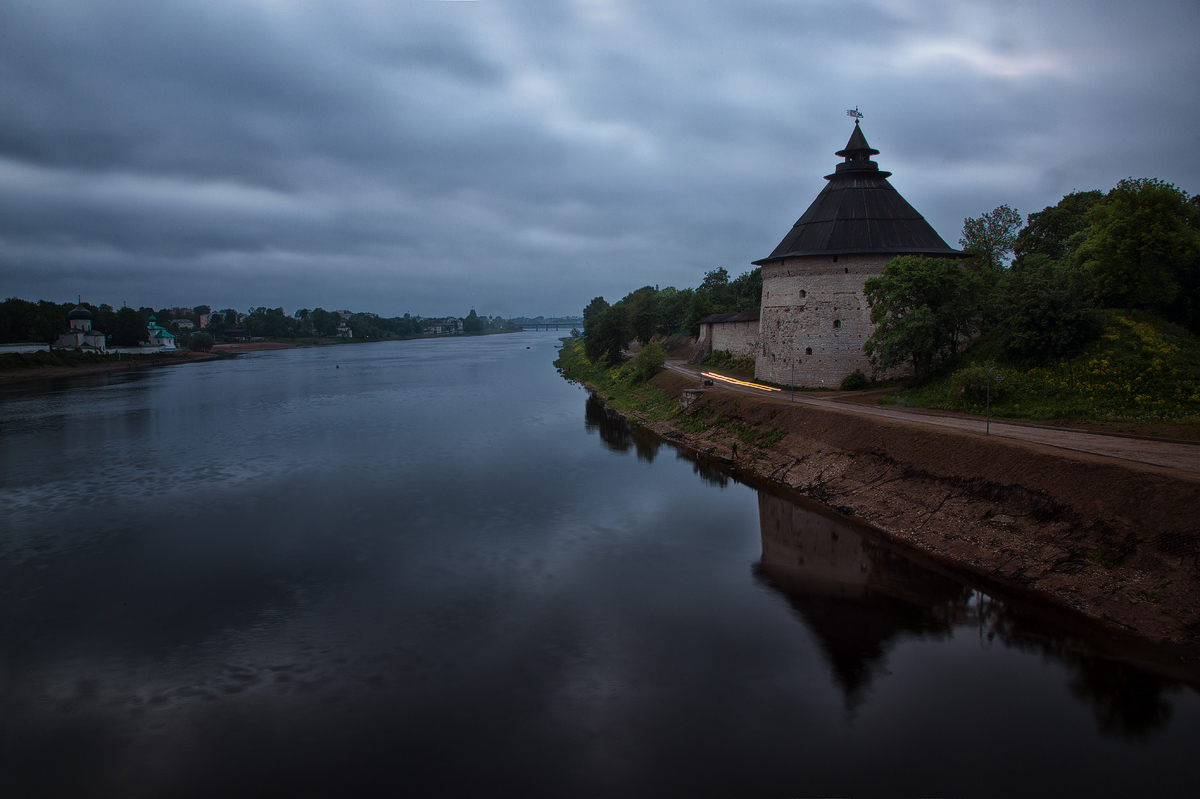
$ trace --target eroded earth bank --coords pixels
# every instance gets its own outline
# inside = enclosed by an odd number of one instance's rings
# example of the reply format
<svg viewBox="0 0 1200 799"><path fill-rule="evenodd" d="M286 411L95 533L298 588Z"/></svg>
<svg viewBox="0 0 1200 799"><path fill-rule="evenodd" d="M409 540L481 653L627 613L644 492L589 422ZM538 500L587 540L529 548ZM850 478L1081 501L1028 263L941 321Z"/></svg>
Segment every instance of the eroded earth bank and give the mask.
<svg viewBox="0 0 1200 799"><path fill-rule="evenodd" d="M735 468L790 488L866 522L899 541L1018 592L1034 592L1106 624L1160 643L1177 645L1185 662L1196 658L1200 634L1200 474L963 432L941 430L790 403L787 397L757 397L717 387L708 389L691 403L684 416L658 422L632 411L629 415L662 436L710 457L733 463L733 444L739 449ZM652 381L674 399L696 383L681 375L664 371Z"/></svg>

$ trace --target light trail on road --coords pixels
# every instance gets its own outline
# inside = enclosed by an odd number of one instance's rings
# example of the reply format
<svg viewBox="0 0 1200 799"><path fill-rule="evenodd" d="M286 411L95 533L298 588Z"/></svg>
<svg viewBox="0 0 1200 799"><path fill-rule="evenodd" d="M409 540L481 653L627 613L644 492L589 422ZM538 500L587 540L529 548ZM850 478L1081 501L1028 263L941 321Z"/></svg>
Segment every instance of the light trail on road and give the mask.
<svg viewBox="0 0 1200 799"><path fill-rule="evenodd" d="M736 385L767 391L782 391L778 388L739 380L712 373L701 372L702 377L708 378Z"/></svg>

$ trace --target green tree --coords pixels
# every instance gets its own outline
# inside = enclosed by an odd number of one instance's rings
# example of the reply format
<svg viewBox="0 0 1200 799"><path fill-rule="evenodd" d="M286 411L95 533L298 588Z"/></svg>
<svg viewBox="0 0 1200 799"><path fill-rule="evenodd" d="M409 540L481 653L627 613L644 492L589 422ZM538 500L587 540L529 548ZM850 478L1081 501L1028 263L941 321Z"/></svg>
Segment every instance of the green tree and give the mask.
<svg viewBox="0 0 1200 799"><path fill-rule="evenodd" d="M590 303L584 308L583 315L583 321L585 328L593 318L597 316L602 312L610 307L609 303L602 297L599 296L592 299Z"/></svg>
<svg viewBox="0 0 1200 799"><path fill-rule="evenodd" d="M656 332L663 335L673 335L683 331L685 318L693 295L693 289L679 290L673 287L668 287L659 291L654 297L656 325Z"/></svg>
<svg viewBox="0 0 1200 799"><path fill-rule="evenodd" d="M258 307L250 311L245 320L245 325L254 337L277 338L286 338L295 336L294 320L287 317L282 308L269 309L264 307Z"/></svg>
<svg viewBox="0 0 1200 799"><path fill-rule="evenodd" d="M190 335L188 342L188 348L193 351L207 352L212 350L214 343L213 337L207 331L198 331Z"/></svg>
<svg viewBox="0 0 1200 799"><path fill-rule="evenodd" d="M634 337L642 344L647 344L654 333L657 324L656 307L654 300L658 290L651 286L644 286L626 296L621 302L626 306L631 330Z"/></svg>
<svg viewBox="0 0 1200 799"><path fill-rule="evenodd" d="M38 307L36 303L14 297L6 299L2 304L3 310L8 318L9 325L6 337L0 340L7 341L27 341L32 339L30 331L32 324L38 313Z"/></svg>
<svg viewBox="0 0 1200 799"><path fill-rule="evenodd" d="M112 342L115 346L122 347L136 346L144 342L148 342L150 338L149 334L147 317L138 311L128 307L122 307L116 314Z"/></svg>
<svg viewBox="0 0 1200 799"><path fill-rule="evenodd" d="M319 307L312 310L310 318L314 332L319 336L329 337L336 336L340 316L335 313L326 311Z"/></svg>
<svg viewBox="0 0 1200 799"><path fill-rule="evenodd" d="M759 310L761 306L762 285L761 266L736 277L730 284L730 289L732 296L733 310L739 312L746 312Z"/></svg>
<svg viewBox="0 0 1200 799"><path fill-rule="evenodd" d="M994 271L1003 269L1009 256L1013 251L1022 220L1021 215L1014 209L1006 205L1002 205L976 218L965 218L963 228L963 234L960 243L966 251L972 255L973 267L980 271L989 268Z"/></svg>
<svg viewBox="0 0 1200 799"><path fill-rule="evenodd" d="M346 321L347 326L349 327L354 338L364 340L374 340L388 338L387 331L379 324L380 320L371 314L365 313L354 313ZM332 314L337 318L337 314Z"/></svg>
<svg viewBox="0 0 1200 799"><path fill-rule="evenodd" d="M52 344L56 341L60 334L68 328L68 312L75 307L73 303L58 304L53 302L43 300L38 302L29 322L28 334L30 339L34 341Z"/></svg>
<svg viewBox="0 0 1200 799"><path fill-rule="evenodd" d="M644 383L655 375L665 364L666 352L658 342L650 342L639 351L625 368L631 381L637 384Z"/></svg>
<svg viewBox="0 0 1200 799"><path fill-rule="evenodd" d="M633 335L629 320L628 310L623 303L619 302L596 315L585 329L585 355L594 363L606 362L614 365L620 362L622 351Z"/></svg>
<svg viewBox="0 0 1200 799"><path fill-rule="evenodd" d="M1143 308L1161 313L1194 329L1200 320L1200 298L1197 294L1200 269L1200 208L1189 201L1188 195L1171 184L1155 179L1124 179L1087 213L1088 231L1076 254L1079 263L1090 272L1095 282L1095 296L1100 303L1115 308Z"/></svg>
<svg viewBox="0 0 1200 799"><path fill-rule="evenodd" d="M113 333L115 329L116 313L110 304L101 304L97 309L93 310L93 314L92 327L107 334Z"/></svg>
<svg viewBox="0 0 1200 799"><path fill-rule="evenodd" d="M699 335L700 321L711 314L719 312L715 309L710 293L697 289L693 294L684 319L684 326L685 332L694 337Z"/></svg>
<svg viewBox="0 0 1200 799"><path fill-rule="evenodd" d="M708 292L713 302L719 305L727 304L730 294L729 288L730 282L729 271L722 267L707 272L698 290Z"/></svg>
<svg viewBox="0 0 1200 799"><path fill-rule="evenodd" d="M978 279L953 260L902 255L888 263L881 274L864 282L865 294L871 309L870 320L878 327L862 348L876 369L885 370L907 363L912 365L914 376L919 379L941 360L955 354L961 345L977 328L976 319L978 312Z"/></svg>
<svg viewBox="0 0 1200 799"><path fill-rule="evenodd" d="M1013 267L1019 267L1023 259L1032 255L1042 255L1054 261L1060 261L1066 258L1081 241L1088 228L1086 213L1105 196L1098 190L1074 192L1065 196L1055 205L1029 215L1026 226L1019 231L1014 246L1015 259Z"/></svg>
<svg viewBox="0 0 1200 799"><path fill-rule="evenodd" d="M1095 338L1101 328L1101 318L1090 302L1083 284L1070 266L1040 254L1024 255L1020 268L1015 267L1007 277L996 303L1000 320L995 331L1006 359L1033 364L1069 357Z"/></svg>

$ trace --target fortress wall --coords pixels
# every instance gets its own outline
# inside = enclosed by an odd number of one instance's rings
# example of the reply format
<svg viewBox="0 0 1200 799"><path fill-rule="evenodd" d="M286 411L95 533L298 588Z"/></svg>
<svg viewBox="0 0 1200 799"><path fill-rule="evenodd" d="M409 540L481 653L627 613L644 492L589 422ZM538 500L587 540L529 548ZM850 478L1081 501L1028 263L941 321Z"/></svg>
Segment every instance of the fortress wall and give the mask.
<svg viewBox="0 0 1200 799"><path fill-rule="evenodd" d="M869 376L872 368L861 348L873 331L863 287L865 279L879 274L893 256L888 254L832 256L828 255L793 258L762 265L763 289L756 373L756 378L782 384L790 384L794 364L795 386L837 388L845 376L858 369Z"/></svg>
<svg viewBox="0 0 1200 799"><path fill-rule="evenodd" d="M749 322L728 322L703 326L712 328L711 339L711 350L728 351L735 357L757 356L759 349L759 330L760 324L757 320Z"/></svg>

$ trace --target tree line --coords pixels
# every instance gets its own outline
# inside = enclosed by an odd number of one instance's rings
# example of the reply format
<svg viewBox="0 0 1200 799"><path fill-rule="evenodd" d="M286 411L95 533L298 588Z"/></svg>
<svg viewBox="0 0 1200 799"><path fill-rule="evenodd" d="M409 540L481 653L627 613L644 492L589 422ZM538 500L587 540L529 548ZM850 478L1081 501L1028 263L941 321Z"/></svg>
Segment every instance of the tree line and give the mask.
<svg viewBox="0 0 1200 799"><path fill-rule="evenodd" d="M343 319L341 314L320 308L299 310L291 317L281 308L257 307L243 314L233 309L214 311L205 304L190 309L114 308L108 304L94 305L83 301L77 305L92 312L91 328L107 334L111 345L120 347L135 346L149 340L149 321L152 316L162 327L170 327L172 320L187 319L198 327L202 316L209 316L207 327L190 335L189 344L193 349L210 349L213 343L226 337L229 330L245 331L255 338L297 338L337 336L343 320L355 339L372 340L420 336L425 329L420 318L409 316L386 318L370 313L354 313ZM68 315L77 303L33 302L17 298L8 298L0 304L0 343L23 342L53 343L69 326ZM516 325L499 317L479 316L473 308L462 320L464 334L516 330Z"/></svg>
<svg viewBox="0 0 1200 799"><path fill-rule="evenodd" d="M1169 183L1154 179L1125 179L1107 193L1098 190L1068 193L1055 205L1028 215L1023 226L1019 212L1005 205L965 222L960 243L969 257L963 261L913 256L894 258L877 277L866 280L865 291L876 330L863 347L878 370L908 365L919 380L977 339L985 339L1001 361L1033 365L1074 355L1102 332L1102 309L1143 310L1200 334L1200 197L1193 197Z"/></svg>
<svg viewBox="0 0 1200 799"><path fill-rule="evenodd" d="M68 313L77 307L76 303L56 303L44 300L34 302L16 298L9 298L0 303L0 343L21 342L54 343L69 327ZM78 307L86 308L92 313L91 328L109 335L114 346L134 346L149 339L148 318L156 312L149 308L136 309L125 307L118 310L107 304L95 305L79 302Z"/></svg>
<svg viewBox="0 0 1200 799"><path fill-rule="evenodd" d="M761 269L756 268L731 280L727 269L719 268L707 272L700 287L682 289L647 286L637 289L611 305L602 297L595 297L583 311L586 356L595 363L604 360L614 364L620 360L622 348L633 338L645 345L655 333L666 336L678 334L698 336L700 320L712 314L760 310L762 287Z"/></svg>

